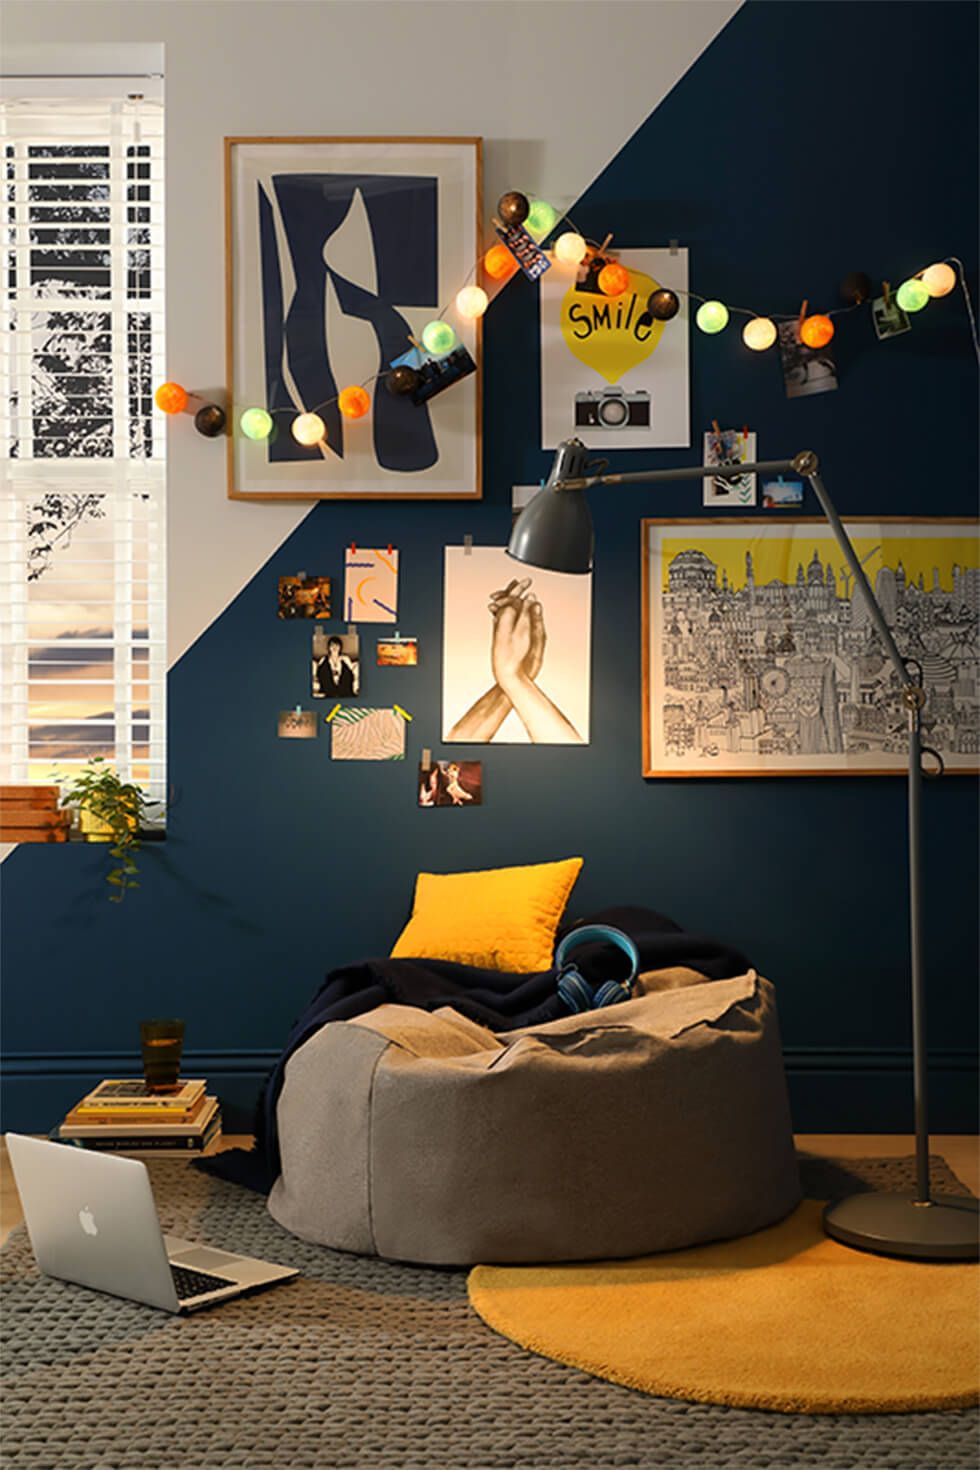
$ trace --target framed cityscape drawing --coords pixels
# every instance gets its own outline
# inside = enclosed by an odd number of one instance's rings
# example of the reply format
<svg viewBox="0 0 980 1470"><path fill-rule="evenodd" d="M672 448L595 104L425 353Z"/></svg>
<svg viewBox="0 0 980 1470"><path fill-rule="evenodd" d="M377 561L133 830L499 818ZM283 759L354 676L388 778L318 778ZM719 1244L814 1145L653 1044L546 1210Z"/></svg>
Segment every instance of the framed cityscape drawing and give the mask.
<svg viewBox="0 0 980 1470"><path fill-rule="evenodd" d="M828 525L822 520L700 519L643 521L643 762L646 776L835 775L904 774L907 769L906 725L898 682ZM978 615L980 611L980 546L976 519L849 518L844 524L902 653L921 663L927 695L923 716L923 740L940 752L949 772L975 772L980 764L980 692L978 688Z"/></svg>
<svg viewBox="0 0 980 1470"><path fill-rule="evenodd" d="M479 257L482 152L479 138L232 138L225 138L227 377L233 412L228 444L228 495L235 499L284 500L407 498L456 500L481 495L481 327L459 316L454 299ZM436 358L412 346L427 323L442 313L459 338L452 352ZM407 353L423 379L414 395L395 396L376 378ZM289 431L295 415L316 412L325 423L326 439L316 445L301 445ZM241 413L250 406L267 409L274 424L268 439L251 439L241 431ZM342 389L366 385L372 405L360 419L342 416L337 400Z"/></svg>

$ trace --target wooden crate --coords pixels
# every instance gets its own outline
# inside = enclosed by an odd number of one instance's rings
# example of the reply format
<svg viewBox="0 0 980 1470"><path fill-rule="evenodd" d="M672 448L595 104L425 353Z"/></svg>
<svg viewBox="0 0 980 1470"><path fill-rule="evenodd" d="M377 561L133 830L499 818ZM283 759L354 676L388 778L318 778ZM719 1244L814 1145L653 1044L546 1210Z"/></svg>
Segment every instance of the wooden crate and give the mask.
<svg viewBox="0 0 980 1470"><path fill-rule="evenodd" d="M2 785L0 789L0 842L67 842L71 818L70 813L58 807L60 794L58 786Z"/></svg>

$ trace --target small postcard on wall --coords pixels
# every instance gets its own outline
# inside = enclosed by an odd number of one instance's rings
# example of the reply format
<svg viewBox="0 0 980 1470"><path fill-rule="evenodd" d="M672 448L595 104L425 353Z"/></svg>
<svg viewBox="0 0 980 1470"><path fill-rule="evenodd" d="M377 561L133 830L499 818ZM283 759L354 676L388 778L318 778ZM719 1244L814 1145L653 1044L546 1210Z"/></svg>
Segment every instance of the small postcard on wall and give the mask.
<svg viewBox="0 0 980 1470"><path fill-rule="evenodd" d="M418 806L423 807L462 807L483 805L483 784L482 761L463 761L441 760L427 764L423 761L419 766L418 781Z"/></svg>
<svg viewBox="0 0 980 1470"><path fill-rule="evenodd" d="M717 466L727 467L756 461L756 434L745 429L712 429L704 434L703 462L706 467ZM757 475L747 474L732 479L717 477L705 478L703 482L703 504L707 507L734 507L755 506L757 502Z"/></svg>
<svg viewBox="0 0 980 1470"><path fill-rule="evenodd" d="M307 618L327 619L331 617L331 578L322 576L309 576L299 574L280 576L278 580L278 616L282 619Z"/></svg>
<svg viewBox="0 0 980 1470"><path fill-rule="evenodd" d="M349 547L345 555L344 618L349 623L373 622L394 623L397 617L398 595L399 553L397 549L372 549Z"/></svg>
<svg viewBox="0 0 980 1470"><path fill-rule="evenodd" d="M305 711L298 707L292 710L280 711L278 719L278 734L279 738L312 739L317 737L317 715L315 711Z"/></svg>
<svg viewBox="0 0 980 1470"><path fill-rule="evenodd" d="M379 639L376 646L377 666L404 667L413 667L417 665L419 656L418 639L414 637L399 637L391 639Z"/></svg>
<svg viewBox="0 0 980 1470"><path fill-rule="evenodd" d="M327 634L322 630L316 630L313 635L312 652L311 690L313 698L329 698L340 699L358 696L360 688L359 634Z"/></svg>
<svg viewBox="0 0 980 1470"><path fill-rule="evenodd" d="M345 706L334 710L325 717L331 732L331 757L335 760L362 761L381 761L404 760L406 721L395 708L370 708Z"/></svg>
<svg viewBox="0 0 980 1470"><path fill-rule="evenodd" d="M762 487L762 503L764 508L769 509L799 508L803 505L804 487L802 480L778 478L764 480Z"/></svg>

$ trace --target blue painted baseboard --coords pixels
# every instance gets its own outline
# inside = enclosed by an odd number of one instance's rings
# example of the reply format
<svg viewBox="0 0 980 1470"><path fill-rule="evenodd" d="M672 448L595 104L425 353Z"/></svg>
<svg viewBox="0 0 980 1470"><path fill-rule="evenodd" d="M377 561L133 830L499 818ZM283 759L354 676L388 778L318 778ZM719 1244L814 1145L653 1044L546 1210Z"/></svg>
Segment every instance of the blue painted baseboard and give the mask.
<svg viewBox="0 0 980 1470"><path fill-rule="evenodd" d="M785 1048L785 1056L794 1126L797 1132L858 1132L907 1133L913 1129L911 1053L905 1050L880 1051L810 1047ZM136 1075L141 1070L138 1055L132 1052L98 1053L14 1053L1 1056L3 1129L36 1133L48 1131L88 1088L104 1077ZM278 1056L274 1050L186 1051L182 1070L186 1076L204 1076L222 1103L225 1132L251 1132L255 1104L262 1082ZM930 1128L937 1133L974 1133L978 1131L978 1058L976 1052L945 1050L929 1054Z"/></svg>

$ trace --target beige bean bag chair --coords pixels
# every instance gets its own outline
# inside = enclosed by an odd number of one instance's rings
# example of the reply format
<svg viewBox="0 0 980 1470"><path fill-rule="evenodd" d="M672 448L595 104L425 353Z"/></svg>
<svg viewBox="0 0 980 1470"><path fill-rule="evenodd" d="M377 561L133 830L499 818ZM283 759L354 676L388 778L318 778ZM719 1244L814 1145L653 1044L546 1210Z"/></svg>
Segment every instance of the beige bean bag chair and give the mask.
<svg viewBox="0 0 980 1470"><path fill-rule="evenodd" d="M537 1262L635 1256L748 1233L780 1219L797 1205L800 1195L772 986L754 972L710 983L690 971L662 972L641 979L631 1001L518 1031L496 1034L446 1008L433 1013L387 1004L354 1020L327 1024L290 1058L277 1111L283 1170L268 1199L273 1218L302 1239L349 1251L426 1264Z"/></svg>

